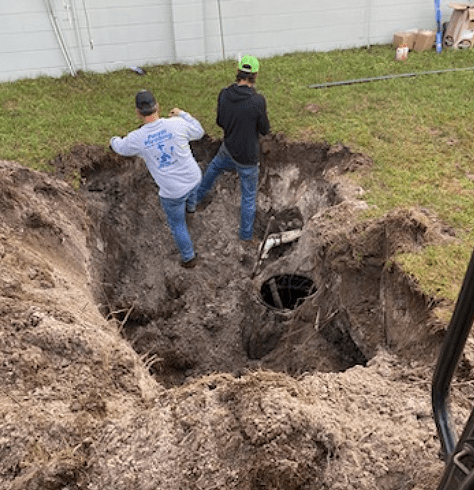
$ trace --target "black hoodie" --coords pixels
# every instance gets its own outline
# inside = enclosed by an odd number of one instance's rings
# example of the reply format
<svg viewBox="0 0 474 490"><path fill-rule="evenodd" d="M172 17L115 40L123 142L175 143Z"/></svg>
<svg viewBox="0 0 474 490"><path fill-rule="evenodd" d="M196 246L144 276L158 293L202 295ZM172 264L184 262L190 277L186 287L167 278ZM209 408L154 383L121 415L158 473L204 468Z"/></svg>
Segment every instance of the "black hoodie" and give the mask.
<svg viewBox="0 0 474 490"><path fill-rule="evenodd" d="M224 130L224 142L227 149L234 160L243 165L257 165L259 160L259 147L258 140L259 134L264 135L269 132L270 126L266 110L266 101L263 95L257 93L255 88L235 83L221 90L218 98L217 115L216 123Z"/></svg>

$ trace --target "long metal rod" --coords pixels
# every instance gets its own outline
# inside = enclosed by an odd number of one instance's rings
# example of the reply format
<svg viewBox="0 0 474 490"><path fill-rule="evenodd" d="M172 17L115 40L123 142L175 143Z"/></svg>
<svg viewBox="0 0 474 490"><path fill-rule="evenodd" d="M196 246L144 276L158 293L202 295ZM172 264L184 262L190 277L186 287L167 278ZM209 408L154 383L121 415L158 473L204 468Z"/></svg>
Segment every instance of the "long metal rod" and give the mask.
<svg viewBox="0 0 474 490"><path fill-rule="evenodd" d="M457 436L454 430L448 405L449 388L474 320L474 252L473 252L454 311L452 318L445 337L435 370L432 385L432 406L436 425L444 456L447 460L454 452L457 441Z"/></svg>
<svg viewBox="0 0 474 490"><path fill-rule="evenodd" d="M474 66L471 67L447 69L430 71L417 72L398 74L394 74L376 77L368 78L355 79L336 82L331 82L319 84L309 85L308 88L316 88L314 89L326 88L336 86L350 85L360 83L383 80L400 78L413 77L423 75L438 74L452 72L467 71L474 70Z"/></svg>

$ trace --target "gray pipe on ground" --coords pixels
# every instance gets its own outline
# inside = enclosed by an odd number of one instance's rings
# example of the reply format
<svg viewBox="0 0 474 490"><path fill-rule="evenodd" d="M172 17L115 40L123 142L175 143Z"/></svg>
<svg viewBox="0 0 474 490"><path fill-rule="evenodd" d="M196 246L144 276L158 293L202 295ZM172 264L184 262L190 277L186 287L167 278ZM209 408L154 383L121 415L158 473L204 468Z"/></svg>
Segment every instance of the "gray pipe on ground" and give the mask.
<svg viewBox="0 0 474 490"><path fill-rule="evenodd" d="M307 87L318 89L323 88L327 88L335 86L352 85L352 84L363 83L374 81L385 80L390 79L412 77L423 75L436 74L464 71L474 70L474 65L473 67L459 68L448 69L428 71L408 73L387 75L375 77L348 80L336 82L332 82L310 85Z"/></svg>

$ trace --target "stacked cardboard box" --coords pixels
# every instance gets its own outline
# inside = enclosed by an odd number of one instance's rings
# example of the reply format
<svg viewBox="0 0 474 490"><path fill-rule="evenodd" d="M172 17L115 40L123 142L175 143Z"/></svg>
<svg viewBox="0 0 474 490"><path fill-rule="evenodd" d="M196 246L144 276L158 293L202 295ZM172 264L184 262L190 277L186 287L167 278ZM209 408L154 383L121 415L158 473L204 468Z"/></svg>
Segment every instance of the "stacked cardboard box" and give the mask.
<svg viewBox="0 0 474 490"><path fill-rule="evenodd" d="M411 30L409 31L397 32L394 34L393 45L396 47L403 45L408 45L409 50L413 50L418 30Z"/></svg>
<svg viewBox="0 0 474 490"><path fill-rule="evenodd" d="M414 48L415 51L423 51L432 49L434 46L436 38L436 32L429 30L420 30L417 34L415 41Z"/></svg>
<svg viewBox="0 0 474 490"><path fill-rule="evenodd" d="M460 3L450 3L449 7L454 8L443 38L443 46L447 48L470 48L473 46L474 36L474 4Z"/></svg>
<svg viewBox="0 0 474 490"><path fill-rule="evenodd" d="M435 41L436 35L436 31L422 30L409 30L411 31L396 32L394 35L393 44L396 48L401 45L407 45L410 50L419 51L423 51L428 50L433 48Z"/></svg>

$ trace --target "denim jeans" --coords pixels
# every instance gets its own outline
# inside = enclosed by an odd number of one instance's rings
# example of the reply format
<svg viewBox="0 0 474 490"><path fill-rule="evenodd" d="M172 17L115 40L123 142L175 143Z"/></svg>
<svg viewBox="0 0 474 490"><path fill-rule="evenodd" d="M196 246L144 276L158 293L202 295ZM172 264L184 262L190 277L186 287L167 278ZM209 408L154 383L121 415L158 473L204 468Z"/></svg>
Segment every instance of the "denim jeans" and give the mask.
<svg viewBox="0 0 474 490"><path fill-rule="evenodd" d="M183 262L187 262L193 259L195 256L193 245L186 223L186 212L194 212L196 208L197 198L197 192L198 186L197 186L180 198L166 198L160 197L161 205L166 215L168 225L171 230L175 243L180 253Z"/></svg>
<svg viewBox="0 0 474 490"><path fill-rule="evenodd" d="M256 211L256 198L258 187L259 165L241 165L232 158L223 143L213 159L209 164L197 192L197 202L200 203L211 189L215 181L220 174L227 171L236 171L239 176L241 192L240 227L239 234L240 240L251 240L253 236L253 230Z"/></svg>

